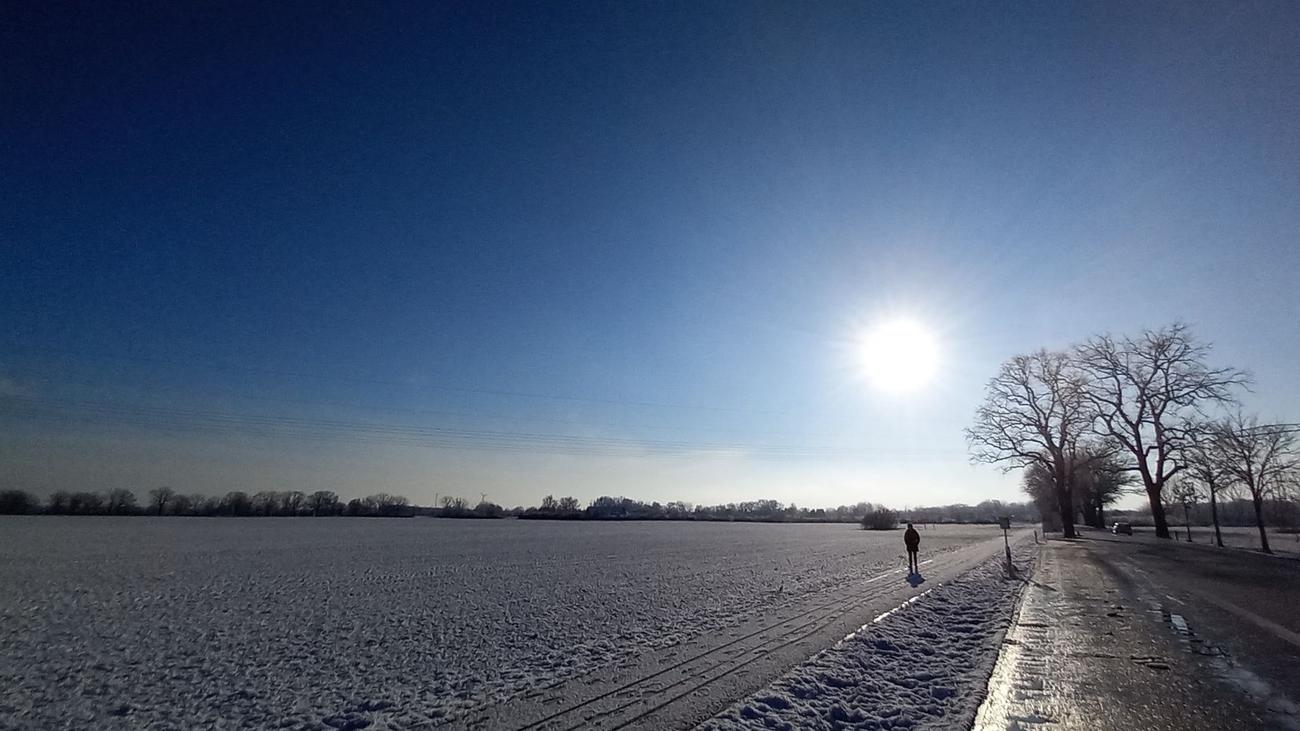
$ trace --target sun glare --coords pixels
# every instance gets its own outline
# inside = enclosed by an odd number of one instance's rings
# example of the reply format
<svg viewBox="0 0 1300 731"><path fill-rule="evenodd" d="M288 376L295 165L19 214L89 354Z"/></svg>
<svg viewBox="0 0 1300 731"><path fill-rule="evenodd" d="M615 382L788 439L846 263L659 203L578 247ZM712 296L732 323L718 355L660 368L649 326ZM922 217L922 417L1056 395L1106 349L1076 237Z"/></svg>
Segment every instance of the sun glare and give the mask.
<svg viewBox="0 0 1300 731"><path fill-rule="evenodd" d="M873 387L882 391L899 394L915 391L930 383L937 373L939 362L939 348L933 333L921 323L905 318L897 318L879 322L863 335L861 353L866 374Z"/></svg>

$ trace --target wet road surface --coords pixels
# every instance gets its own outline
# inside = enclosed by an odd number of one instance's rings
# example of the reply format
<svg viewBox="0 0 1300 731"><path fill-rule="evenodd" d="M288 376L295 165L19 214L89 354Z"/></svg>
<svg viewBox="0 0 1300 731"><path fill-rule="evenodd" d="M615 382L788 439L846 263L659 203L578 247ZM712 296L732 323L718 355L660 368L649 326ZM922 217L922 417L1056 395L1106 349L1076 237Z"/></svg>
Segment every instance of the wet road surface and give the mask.
<svg viewBox="0 0 1300 731"><path fill-rule="evenodd" d="M1300 560L1235 549L1218 549L1206 543L1190 544L1152 538L1116 536L1097 532L1088 538L1089 549L1113 571L1130 576L1134 581L1161 594L1172 609L1194 623L1198 634L1228 651L1234 659L1263 676L1293 700L1300 700Z"/></svg>
<svg viewBox="0 0 1300 731"><path fill-rule="evenodd" d="M1007 636L976 729L1300 729L1300 711L1292 700L1300 695L1300 645L1291 642L1300 611L1300 562L1289 560L1096 534L1077 541L1054 541L1044 546L1042 560L1026 591L1017 621Z"/></svg>

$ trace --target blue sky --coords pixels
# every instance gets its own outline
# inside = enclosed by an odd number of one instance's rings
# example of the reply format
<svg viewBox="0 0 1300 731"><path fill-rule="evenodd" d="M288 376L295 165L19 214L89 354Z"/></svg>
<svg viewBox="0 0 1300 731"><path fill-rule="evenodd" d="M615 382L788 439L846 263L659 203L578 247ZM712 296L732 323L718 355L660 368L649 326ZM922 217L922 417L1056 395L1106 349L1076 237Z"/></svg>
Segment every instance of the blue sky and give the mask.
<svg viewBox="0 0 1300 731"><path fill-rule="evenodd" d="M547 493L713 502L763 497L816 505L875 500L900 505L1018 497L1015 477L968 465L961 433L997 364L1017 352L1184 319L1216 346L1215 360L1253 370L1259 383L1247 402L1267 419L1300 420L1300 293L1300 50L1296 4L769 4L747 3L439 4L233 7L7 8L0 54L0 201L0 387L9 400L0 450L5 482L33 488L173 485L187 492L328 487L350 495L387 489L429 502L437 492L531 504ZM852 343L863 325L900 313L930 323L940 338L944 367L934 387L904 398L867 388ZM618 440L618 454L539 448L431 448L374 436L388 426ZM228 415L295 421L310 438L288 438L211 424Z"/></svg>

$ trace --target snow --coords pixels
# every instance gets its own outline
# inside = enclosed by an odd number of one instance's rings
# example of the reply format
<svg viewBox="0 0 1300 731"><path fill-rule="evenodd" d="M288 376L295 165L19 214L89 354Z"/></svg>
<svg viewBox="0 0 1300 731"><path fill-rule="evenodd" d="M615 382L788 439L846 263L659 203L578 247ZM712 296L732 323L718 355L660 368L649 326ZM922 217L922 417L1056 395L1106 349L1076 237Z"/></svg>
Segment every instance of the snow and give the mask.
<svg viewBox="0 0 1300 731"><path fill-rule="evenodd" d="M696 637L718 635L765 611L892 568L901 562L901 534L864 532L848 525L763 525L656 523L561 523L411 519L269 519L0 517L0 667L0 728L233 726L314 728L411 727L434 725ZM990 538L988 528L947 528L924 531L926 550L936 553Z"/></svg>
<svg viewBox="0 0 1300 731"><path fill-rule="evenodd" d="M1221 535L1226 547L1257 551L1260 546L1258 528L1234 526L1221 528ZM1300 559L1300 533L1284 533L1271 526L1266 526L1270 548L1277 555ZM1194 526L1192 530L1195 544L1206 545L1214 545L1213 527ZM1176 534L1177 540L1185 540L1186 535L1184 526L1170 527Z"/></svg>
<svg viewBox="0 0 1300 731"><path fill-rule="evenodd" d="M997 557L949 583L928 588L796 668L766 688L741 701L703 725L703 729L932 729L969 728L981 701L1004 634L1012 618L1024 582L1006 577L1002 559ZM1037 548L1031 543L1016 546L1016 563L1025 569Z"/></svg>

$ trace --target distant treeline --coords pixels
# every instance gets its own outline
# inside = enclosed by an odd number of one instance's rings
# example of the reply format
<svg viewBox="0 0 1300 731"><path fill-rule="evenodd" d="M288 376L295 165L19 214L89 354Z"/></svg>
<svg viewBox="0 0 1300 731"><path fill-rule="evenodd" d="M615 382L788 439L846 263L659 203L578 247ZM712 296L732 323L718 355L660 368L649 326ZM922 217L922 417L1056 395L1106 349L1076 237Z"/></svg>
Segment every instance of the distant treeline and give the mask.
<svg viewBox="0 0 1300 731"><path fill-rule="evenodd" d="M578 499L571 497L557 498L547 495L539 506L506 508L486 500L472 507L464 498L444 496L439 507L428 514L451 518L507 518L550 520L653 520L791 523L857 523L874 528L892 528L901 520L928 523L995 523L1000 516L1009 516L1021 523L1038 520L1036 508L1030 503L1008 503L992 500L973 506L962 504L895 511L867 502L828 508L805 508L775 500L760 500L707 506L678 501L648 503L625 497L601 496L583 507Z"/></svg>
<svg viewBox="0 0 1300 731"><path fill-rule="evenodd" d="M381 493L345 501L332 491L264 491L251 494L235 490L222 496L184 495L168 487L150 489L141 496L123 488L101 492L55 492L42 500L23 490L0 491L0 514L229 516L236 517L279 516L324 517L349 516L400 517L422 516L452 518L551 520L652 520L793 523L857 523L872 529L890 529L902 521L922 523L992 523L1004 515L1018 522L1035 522L1039 517L1032 503L1007 503L993 499L973 506L962 504L895 511L867 501L830 508L807 508L774 500L760 500L714 505L696 505L680 501L648 503L624 497L602 496L584 505L576 498L547 496L537 506L507 508L484 499L474 506L461 497L443 496L437 506L413 506L405 496Z"/></svg>
<svg viewBox="0 0 1300 731"><path fill-rule="evenodd" d="M223 496L185 495L167 487L150 489L142 503L130 489L113 489L104 493L84 491L73 492L61 491L51 494L43 501L23 490L0 490L0 514L93 515L156 515L249 517L258 516L358 516L397 517L415 515L415 510L403 496L380 493L343 502L333 491L304 492L300 491L264 491L251 494L241 491L230 491Z"/></svg>
<svg viewBox="0 0 1300 731"><path fill-rule="evenodd" d="M865 527L890 528L902 520L929 523L990 523L1005 515L1026 523L1037 519L1032 504L986 501L974 506L960 504L895 511L866 501L832 508L804 508L774 500L760 500L707 506L678 501L648 503L624 497L601 496L584 506L577 498L546 496L538 506L506 508L484 499L474 506L461 497L443 496L437 506L414 506L404 496L381 493L345 501L332 491L264 491L251 494L237 490L221 496L185 495L165 486L148 490L141 498L128 489L114 489L106 492L58 491L42 500L24 490L0 490L0 514L233 516L238 517L275 516L352 516L476 518L509 518L547 520L648 520L831 523L861 523Z"/></svg>

